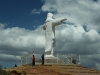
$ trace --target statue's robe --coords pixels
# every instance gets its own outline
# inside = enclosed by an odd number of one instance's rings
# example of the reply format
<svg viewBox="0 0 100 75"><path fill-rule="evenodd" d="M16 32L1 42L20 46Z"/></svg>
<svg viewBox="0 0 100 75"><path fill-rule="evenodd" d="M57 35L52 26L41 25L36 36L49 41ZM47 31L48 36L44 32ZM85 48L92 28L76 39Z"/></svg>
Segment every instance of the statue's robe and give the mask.
<svg viewBox="0 0 100 75"><path fill-rule="evenodd" d="M47 20L44 25L43 28L45 31L45 39L46 39L45 43L46 41L45 46L46 44L45 49L45 53L49 54L53 54L53 49L55 46L55 26L57 26L61 24L63 19L53 19L51 20Z"/></svg>

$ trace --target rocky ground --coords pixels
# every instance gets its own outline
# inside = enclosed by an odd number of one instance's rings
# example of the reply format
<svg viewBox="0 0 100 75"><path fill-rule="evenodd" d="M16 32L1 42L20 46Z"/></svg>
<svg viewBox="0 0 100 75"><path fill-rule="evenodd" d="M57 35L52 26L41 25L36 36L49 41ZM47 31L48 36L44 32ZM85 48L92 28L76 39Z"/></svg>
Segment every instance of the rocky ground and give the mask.
<svg viewBox="0 0 100 75"><path fill-rule="evenodd" d="M15 70L19 72L20 73L24 73L25 74L26 72L26 75L100 75L100 72L98 70L94 69L90 69L86 67L79 65L72 65L74 64L70 65L64 65L60 64L56 65L48 65L50 64L44 65L38 65L40 64L36 65L35 67L31 67L31 65L27 65L21 66L14 68L9 69L5 69L6 71L10 71Z"/></svg>

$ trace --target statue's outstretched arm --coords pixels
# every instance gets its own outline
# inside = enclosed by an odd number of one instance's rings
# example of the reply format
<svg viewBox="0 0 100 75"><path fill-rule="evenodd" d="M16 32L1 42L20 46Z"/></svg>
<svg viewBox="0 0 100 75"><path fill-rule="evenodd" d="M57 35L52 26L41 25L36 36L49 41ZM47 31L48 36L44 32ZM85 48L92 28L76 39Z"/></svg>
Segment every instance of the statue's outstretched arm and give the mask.
<svg viewBox="0 0 100 75"><path fill-rule="evenodd" d="M60 21L62 22L64 21L68 19L66 18L65 18Z"/></svg>
<svg viewBox="0 0 100 75"><path fill-rule="evenodd" d="M66 18L62 18L60 19L56 19L52 20L53 26L55 26L60 25L63 21L68 20Z"/></svg>

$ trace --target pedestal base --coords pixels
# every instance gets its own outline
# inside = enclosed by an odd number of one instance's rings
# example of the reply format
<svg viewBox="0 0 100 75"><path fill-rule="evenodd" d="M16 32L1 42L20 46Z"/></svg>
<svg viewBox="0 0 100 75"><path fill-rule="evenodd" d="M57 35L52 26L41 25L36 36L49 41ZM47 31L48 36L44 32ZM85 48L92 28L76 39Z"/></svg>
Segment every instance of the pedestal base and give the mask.
<svg viewBox="0 0 100 75"><path fill-rule="evenodd" d="M47 54L43 57L46 59L56 59L58 58L53 55L47 55Z"/></svg>
<svg viewBox="0 0 100 75"><path fill-rule="evenodd" d="M59 58L52 55L47 55L47 54L43 57L45 57L45 63L53 63L54 64L63 63L65 62L61 59L59 59Z"/></svg>

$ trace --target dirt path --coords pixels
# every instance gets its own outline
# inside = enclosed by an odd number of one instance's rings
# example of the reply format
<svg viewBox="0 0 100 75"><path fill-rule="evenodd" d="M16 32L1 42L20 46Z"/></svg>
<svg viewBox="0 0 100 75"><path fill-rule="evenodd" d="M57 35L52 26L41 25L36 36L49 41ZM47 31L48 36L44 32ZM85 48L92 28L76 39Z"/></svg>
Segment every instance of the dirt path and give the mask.
<svg viewBox="0 0 100 75"><path fill-rule="evenodd" d="M28 67L24 69L21 70L28 72L27 73L27 75L67 75L69 74L65 74L68 72L62 73L61 71L57 71L61 69L55 67L49 66L40 66L42 67L38 66L34 66L36 67ZM69 75L71 75L70 73ZM53 68L53 69L52 70L52 68Z"/></svg>

